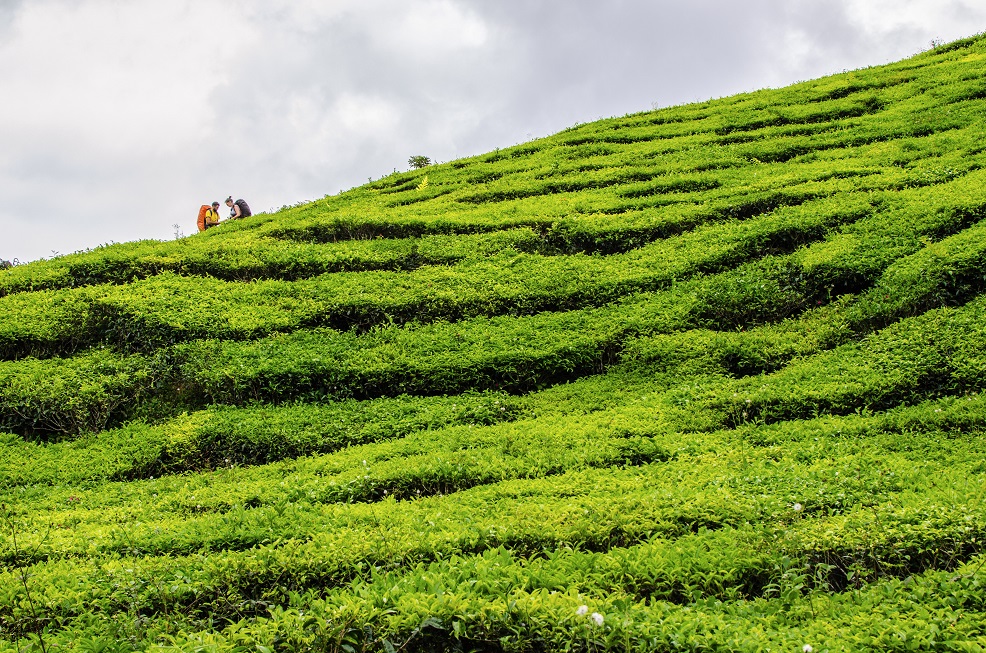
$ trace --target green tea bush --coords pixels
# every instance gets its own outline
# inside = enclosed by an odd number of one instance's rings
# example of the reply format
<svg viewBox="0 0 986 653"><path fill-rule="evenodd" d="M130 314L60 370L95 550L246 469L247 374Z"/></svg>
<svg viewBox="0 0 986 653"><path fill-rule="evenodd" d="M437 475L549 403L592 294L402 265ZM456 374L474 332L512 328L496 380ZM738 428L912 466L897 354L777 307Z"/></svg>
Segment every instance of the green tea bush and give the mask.
<svg viewBox="0 0 986 653"><path fill-rule="evenodd" d="M0 362L0 429L19 432L32 437L57 437L101 430L130 417L163 376L153 362L138 356L121 357L106 351L97 350L69 359L53 359L42 361L30 359L14 362Z"/></svg>
<svg viewBox="0 0 986 653"><path fill-rule="evenodd" d="M138 422L65 442L45 444L11 438L1 456L2 486L79 484L100 480L127 480L240 465L255 465L329 452L362 444L404 437L420 430L431 430L458 424L488 425L516 418L521 407L517 399L503 393L481 393L442 397L400 397L363 402L351 401L325 405L306 404L241 408L217 407L179 416L152 426Z"/></svg>
<svg viewBox="0 0 986 653"><path fill-rule="evenodd" d="M328 331L302 332L249 343L232 342L183 346L174 353L188 371L167 388L185 398L183 406L200 407L210 402L241 403L252 400L277 401L307 396L350 397L395 396L403 392L445 393L499 387L522 391L545 385L551 374L584 374L599 370L615 357L625 337L690 327L729 329L753 326L795 314L826 299L829 288L817 288L818 281L806 280L802 265L823 260L833 269L830 245L823 242L786 258L769 257L731 272L679 285L670 294L655 296L651 309L646 302L582 313L534 316L526 319L483 319L405 329L379 329L365 335ZM729 373L748 374L776 368L791 356L813 353L812 347L793 347L788 343L774 362L745 344L740 350L720 351L720 363ZM852 307L834 316L848 325L859 324L874 307L873 298L887 292L896 271ZM967 233L945 240L932 251L958 253L966 270L979 259L967 257L962 244L977 237L977 227ZM467 348L492 346L489 333L493 325L511 335L499 339L503 354L485 359L472 359ZM834 346L850 335L840 323L816 325L815 338L825 334L820 346ZM531 357L534 333L559 339L556 345ZM928 278L927 292L952 293L948 286L957 276ZM461 352L455 365L435 368L433 361L451 351ZM588 337L584 352L567 341L575 330ZM897 305L894 316L923 310L922 303L909 309L906 301ZM657 311L666 311L671 302L678 305L656 323L644 324ZM840 253L852 276L861 274L853 268L853 257ZM8 429L23 430L23 421L10 421ZM608 326L616 319L627 327L616 331ZM911 294L916 286L909 283L899 286ZM463 364L473 370L463 376ZM397 358L381 367L397 351ZM916 260L921 260L929 254L919 253Z"/></svg>
<svg viewBox="0 0 986 653"><path fill-rule="evenodd" d="M188 276L206 276L228 281L249 281L259 279L297 280L329 273L379 270L406 271L425 265L445 265L479 254L492 253L511 247L536 249L534 233L524 229L505 229L486 233L460 235L456 237L434 236L342 241L323 244L301 243L257 235L253 232L229 234L224 238L211 232L182 241L178 251L174 243L146 242L108 246L83 254L75 254L32 264L30 274L6 273L0 276L0 297L19 292L107 284L123 284L168 272Z"/></svg>
<svg viewBox="0 0 986 653"><path fill-rule="evenodd" d="M981 298L961 308L933 310L917 317L907 318L857 343L846 344L828 352L824 352L763 378L753 378L716 390L710 390L709 408L726 410L732 424L748 421L770 422L808 417L822 413L842 414L859 410L881 410L938 396L982 390L985 365L979 352L986 334L982 321L984 304ZM732 389L732 398L721 396L728 391Z"/></svg>
<svg viewBox="0 0 986 653"><path fill-rule="evenodd" d="M766 250L788 250L821 237L828 227L856 219L868 209L865 203L839 201L818 203L803 211L779 211L757 219L710 226L616 257L543 257L507 249L488 259L465 261L452 268L429 267L402 274L385 272L328 275L297 282L270 281L235 284L208 278L184 277L167 273L119 287L110 286L55 293L52 299L72 308L64 313L45 316L47 343L39 336L31 337L35 322L15 323L10 328L10 357L20 356L28 346L58 354L61 343L78 346L69 334L114 346L125 351L146 351L193 338L219 337L240 340L314 325L361 331L381 323L404 323L414 320L455 320L476 315L525 314L603 304L633 292L665 287L679 277L702 271L715 271ZM15 303L23 300L14 295L0 302ZM79 322L92 326L82 331L75 327ZM19 351L15 343L25 343Z"/></svg>
<svg viewBox="0 0 986 653"><path fill-rule="evenodd" d="M902 480L886 474L886 460L874 466L870 456L816 470L815 484L835 472L875 467L862 475L856 491L865 504L853 509L835 496L845 515L809 516L788 497L800 497L813 483L801 484L793 494L780 477L772 488L762 488L763 470L775 465L770 459L723 482L715 480L715 453L706 477L687 480L684 464L677 473L658 468L627 474L594 471L525 484L523 496L515 495L517 482L459 497L455 504L470 510L446 516L441 508L450 498L424 499L401 511L405 517L386 519L400 505L388 500L373 507L352 505L315 514L310 507L283 504L269 522L263 513L236 511L225 518L223 530L236 534L240 546L250 546L249 524L268 525L287 535L311 518L345 520L346 527L323 530L307 542L292 538L270 540L257 550L215 552L211 556L149 557L120 564L109 560L97 569L82 561L68 560L42 568L44 601L69 621L95 591L104 610L123 611L135 590L143 600L178 607L204 606L212 615L234 617L237 601L276 601L278 591L265 580L276 576L288 591L372 580L389 570L442 587L442 566L454 573L459 560L502 546L516 553L519 567L533 546L538 549L555 540L560 555L547 557L559 572L534 573L504 569L522 579L509 585L529 591L555 579L545 590L574 585L586 596L619 594L688 603L712 595L732 601L749 592L771 596L777 583L786 583L793 566L806 561L805 574L815 582L836 582L848 571L880 577L910 574L946 560L957 561L970 554L955 550L955 543L982 536L981 529L968 529L968 523L981 523L980 510L967 503L945 509L955 494L939 475L939 490L918 469ZM100 537L113 547L157 548L146 537L178 547L177 535L149 524L120 537ZM875 503L875 496L898 492L903 483L923 485L926 496L904 495L908 508ZM750 510L768 510L773 527L758 533L740 525ZM573 481L583 488L587 475L603 485L571 504ZM551 520L533 519L532 507L550 501L556 507ZM183 530L198 537L223 537L221 532L187 523ZM98 587L124 573L134 580L104 594ZM674 506L655 497L655 488L677 488ZM565 555L566 544L576 550L605 550L606 556ZM420 539L408 538L418 520L433 524ZM628 521L621 506L641 503L647 508ZM649 547L623 552L635 539L657 537ZM881 566L883 547L903 566ZM729 559L733 575L707 575ZM480 595L498 592L488 581L470 590ZM801 477L811 468L790 467L790 481ZM13 617L6 600L0 602L0 619ZM479 514L497 504L498 521ZM819 541L827 540L834 545L820 558ZM11 580L0 575L0 588L14 589ZM784 601L799 601L801 593L781 595ZM710 479L718 493L706 492ZM431 546L445 552L437 559ZM793 557L787 566L776 561Z"/></svg>

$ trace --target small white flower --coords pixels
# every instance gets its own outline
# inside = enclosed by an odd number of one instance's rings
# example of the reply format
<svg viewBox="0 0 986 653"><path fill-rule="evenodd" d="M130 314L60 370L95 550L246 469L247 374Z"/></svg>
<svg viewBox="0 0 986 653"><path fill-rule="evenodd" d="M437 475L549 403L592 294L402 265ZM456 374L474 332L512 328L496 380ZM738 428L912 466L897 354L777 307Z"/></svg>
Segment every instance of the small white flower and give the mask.
<svg viewBox="0 0 986 653"><path fill-rule="evenodd" d="M585 605L580 605L575 613L579 616L583 616L587 614L588 612L588 607Z"/></svg>
<svg viewBox="0 0 986 653"><path fill-rule="evenodd" d="M803 508L803 506L799 503L795 503L792 507L795 512L800 512Z"/></svg>
<svg viewBox="0 0 986 653"><path fill-rule="evenodd" d="M597 612L593 612L590 617L594 623L598 626L602 626L604 622L604 616Z"/></svg>
<svg viewBox="0 0 986 653"><path fill-rule="evenodd" d="M813 649L813 647L809 644L805 644L802 648L803 653L812 653Z"/></svg>

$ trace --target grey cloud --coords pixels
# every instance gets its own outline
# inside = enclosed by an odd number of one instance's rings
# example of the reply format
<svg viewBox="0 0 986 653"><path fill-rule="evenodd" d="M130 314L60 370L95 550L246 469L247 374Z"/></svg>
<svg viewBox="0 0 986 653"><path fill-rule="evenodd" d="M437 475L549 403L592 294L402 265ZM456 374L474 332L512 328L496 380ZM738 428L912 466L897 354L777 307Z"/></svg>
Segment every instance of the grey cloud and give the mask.
<svg viewBox="0 0 986 653"><path fill-rule="evenodd" d="M3 0L0 4L0 37L2 37L6 31L10 29L13 24L16 15L18 11L23 4L25 0Z"/></svg>

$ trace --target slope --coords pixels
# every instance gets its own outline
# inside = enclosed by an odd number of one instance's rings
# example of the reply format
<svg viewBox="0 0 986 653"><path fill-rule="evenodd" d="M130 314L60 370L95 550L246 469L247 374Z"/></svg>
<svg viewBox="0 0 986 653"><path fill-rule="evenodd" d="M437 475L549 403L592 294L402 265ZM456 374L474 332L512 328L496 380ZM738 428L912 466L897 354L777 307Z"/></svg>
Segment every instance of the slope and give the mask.
<svg viewBox="0 0 986 653"><path fill-rule="evenodd" d="M0 650L380 650L848 650L925 649L978 650L986 645L983 473L986 366L986 121L986 39L974 36L896 63L774 89L575 126L556 135L483 155L386 177L338 195L230 224L178 241L119 244L0 271L0 488L4 533L0 553Z"/></svg>

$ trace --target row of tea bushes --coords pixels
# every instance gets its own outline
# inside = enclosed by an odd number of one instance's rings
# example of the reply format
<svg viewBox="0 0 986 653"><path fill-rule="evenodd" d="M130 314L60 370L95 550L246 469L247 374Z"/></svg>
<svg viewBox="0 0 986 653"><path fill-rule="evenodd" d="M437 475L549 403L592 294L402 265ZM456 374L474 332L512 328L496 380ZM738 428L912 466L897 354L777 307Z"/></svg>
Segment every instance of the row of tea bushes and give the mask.
<svg viewBox="0 0 986 653"><path fill-rule="evenodd" d="M4 477L13 484L78 482L88 478L133 478L234 464L256 464L331 450L335 447L406 435L416 428L432 428L459 420L478 425L526 414L550 415L552 404L570 413L608 385L630 388L642 383L625 373L632 370L649 378L639 391L652 394L672 385L671 378L679 382L692 377L748 375L781 369L796 357L806 357L852 339L852 317L859 305L848 300L809 311L798 318L741 332L694 330L632 339L621 356L623 363L605 376L589 377L575 404L562 400L558 389L533 394L522 400L503 393L433 397L382 399L363 402L238 409L219 407L177 418L157 427L136 425L71 442L47 446L26 443L5 452ZM70 465L70 461L86 460L85 465Z"/></svg>
<svg viewBox="0 0 986 653"><path fill-rule="evenodd" d="M982 597L982 559L969 562L954 572L931 572L903 579L888 579L848 594L813 594L735 603L698 601L684 608L674 603L636 601L619 593L597 598L558 590L515 590L497 598L445 592L436 596L425 584L421 590L389 595L386 602L377 601L369 591L359 594L358 588L323 599L293 593L288 608L274 607L266 618L244 617L219 631L179 614L139 626L137 620L93 620L77 630L48 632L51 645L70 647L80 642L91 649L129 652L129 641L156 653L203 650L227 653L269 649L270 642L291 651L399 650L414 645L434 650L479 649L496 646L504 650L553 649L616 650L646 653L657 650L693 649L755 651L768 646L787 650L881 650L946 647L958 650L975 650L986 622ZM4 651L23 650L38 642L35 637L0 645Z"/></svg>
<svg viewBox="0 0 986 653"><path fill-rule="evenodd" d="M872 238L860 242L850 237L837 243L825 242L798 252L799 263L814 290L813 296L841 278L867 278L889 260L894 260L870 289L857 296L845 296L833 303L804 313L797 319L745 332L703 330L663 334L633 341L622 354L625 362L650 368L674 369L685 375L697 372L744 375L777 370L795 357L813 354L886 326L899 319L915 316L941 306L959 306L986 290L986 279L981 272L986 264L986 222L980 222L955 235L927 245L909 256L900 255L917 247L911 234L891 233L882 243ZM697 324L726 327L716 312L724 305L749 305L754 296L747 293L740 299L721 301L730 294L730 277L717 279L714 292L703 293ZM764 260L753 277L756 283L770 278ZM776 310L780 304L773 302L771 308Z"/></svg>
<svg viewBox="0 0 986 653"><path fill-rule="evenodd" d="M144 331L151 330L151 335L163 326L148 325L143 329L135 327L135 334L132 329L113 324L114 320L124 322L127 316L118 312L127 308L115 306L113 289L94 290L78 293L50 293L10 299L5 302L12 315L24 317L18 322L6 322L3 330L0 351L7 358L28 355L47 355L66 352L83 345L100 333L112 334L119 342L140 341ZM411 258L431 262L463 260L471 252L477 252L480 256L514 248L525 250L538 250L556 247L550 243L559 240L570 243L581 237L563 222L553 225L549 232L541 237L528 230L483 235L476 242L445 238L433 253L423 240L421 247L411 241L386 241L400 249L400 258L406 262ZM980 182L981 173L974 173L950 183L940 184L926 193L909 193L906 197L880 200L882 202L891 201L899 206L904 201L918 204L931 215L944 212L961 213L958 217L965 220L982 217L983 209L971 192ZM171 292L179 296L205 292L211 301L195 296L197 306L224 302L218 289L224 287L195 277L175 288L161 288L159 292ZM824 201L822 205L812 202L794 213L806 216L817 210L830 211L827 205L842 204L842 210L849 214L873 201L841 195ZM813 237L810 223L803 234L781 231L772 235L769 231L760 236L759 247L790 247ZM227 322L231 337L243 337L247 334L264 331L264 326L250 327L248 316L242 316L237 320L230 317ZM597 242L627 239L636 243L641 237L631 224L622 226L611 234L593 237ZM677 245L673 241L667 246L661 246L641 256L633 256L625 261L615 259L614 264L649 265L648 260ZM295 304L302 298L291 295L279 299L276 284L257 291L265 296L272 295L268 301ZM323 288L325 281L312 282L309 291L327 295L337 295L346 289L335 284ZM642 228L666 232L670 228L659 220L655 226L654 218L643 214L642 219L651 225ZM223 320L213 315L201 316L209 324L222 326ZM84 307L95 303L101 310L94 316ZM357 277L342 277L339 283L348 288L352 279ZM255 292L249 297L244 297L243 302L252 305L256 302ZM286 325L271 324L267 329L289 328L290 319ZM432 276L425 272L421 283L435 284L434 280L423 278ZM695 220L696 216L676 216L677 220ZM716 229L702 231L702 236L716 233ZM233 325L244 318L248 319L245 325ZM144 294L154 295L151 285ZM243 273L249 276L253 271L248 267ZM463 273L471 272L470 266L464 266ZM544 260L536 259L532 261L542 266ZM705 215L704 220L708 219L708 209L702 209ZM225 274L213 272L215 276L222 278ZM305 319L303 315L295 318L295 322ZM187 256L174 260L192 260ZM281 288L290 287L294 284L282 284ZM210 256L211 261L223 258ZM240 248L235 252L251 251ZM297 292L304 293L304 288L298 288ZM454 283L462 283L459 276ZM167 341L169 335L160 334ZM600 228L597 219L594 228ZM917 210L912 210L915 215L920 215ZM885 251L880 248L872 248L877 251ZM713 214L721 209L712 209ZM769 201L765 209L771 208Z"/></svg>
<svg viewBox="0 0 986 653"><path fill-rule="evenodd" d="M246 284L165 274L123 287L102 287L16 295L0 299L13 318L0 327L0 355L10 358L68 353L89 343L106 342L129 349L145 350L196 337L251 338L269 333L316 325L363 329L377 323L427 319L456 319L474 314L522 313L596 305L630 292L660 287L697 272L719 269L770 250L790 250L825 235L825 230L842 226L838 234L797 256L811 284L835 294L867 286L894 258L911 253L930 239L944 237L980 219L985 209L972 192L983 176L978 172L940 187L910 192L906 197L882 200L878 214L861 220L873 209L872 200L840 196L774 212L760 218L700 228L623 255L608 257L543 257L510 250L487 259L461 263L451 268L425 268L409 273L334 274L298 282L272 281ZM546 275L554 280L545 292ZM531 286L531 269L539 285Z"/></svg>
<svg viewBox="0 0 986 653"><path fill-rule="evenodd" d="M768 375L734 380L696 390L681 390L674 401L692 405L690 410L703 412L707 420L713 414L734 425L748 422L765 423L810 417L822 414L844 414L858 411L881 410L938 396L977 392L986 387L986 361L980 353L986 348L986 298L979 297L963 307L937 309L912 318L906 318L858 342L849 343L794 363Z"/></svg>
<svg viewBox="0 0 986 653"><path fill-rule="evenodd" d="M933 468L977 467L982 454L981 439L960 432L983 405L982 396L931 402L891 414L865 418L830 419L777 427L746 445L747 429L739 433L683 434L661 421L660 406L621 407L582 417L562 416L482 428L476 425L417 432L404 438L354 447L333 454L276 465L224 470L195 477L177 476L123 486L118 483L74 485L6 492L11 508L28 511L20 520L25 533L19 545L41 559L124 548L145 553L250 546L247 532L255 531L262 540L272 528L285 537L308 526L281 521L286 502L310 505L408 499L455 492L518 478L539 478L586 469L663 462L659 473L680 483L687 468L696 476L686 482L718 487L737 508L750 499L759 510L783 511L798 502L806 514L840 514L861 502L867 506L878 493L920 487ZM899 433L902 422L922 434L922 445L900 448L907 438ZM70 524L72 531L45 532L44 523ZM127 538L118 538L118 528L127 528ZM779 500L768 499L768 492L778 493ZM829 485L841 473L837 489Z"/></svg>
<svg viewBox="0 0 986 653"><path fill-rule="evenodd" d="M603 561L594 556L561 556L558 573L530 574L508 567L498 572L525 579L517 589L539 585L542 579L578 584L582 593L684 601L769 596L794 573L804 578L791 595L797 598L805 582L835 587L953 566L977 552L983 524L982 504L966 493L969 474L978 460L919 465L909 455L874 450L834 459L778 462L740 450L734 453L712 453L632 470L589 470L546 479L518 481L413 502L314 506L302 500L254 510L234 510L219 519L208 514L195 518L137 521L93 540L87 557L105 549L139 553L143 557L49 560L30 569L38 601L49 619L66 626L98 606L100 613L123 616L130 605L154 606L153 612L232 621L250 614L265 615L267 606L284 602L290 593L375 580L377 573L391 571L442 587L442 566L455 568L460 557L471 559L499 546L517 552L517 563L541 551L605 551ZM25 632L33 616L17 599L22 590L16 573L0 574L0 618L9 632ZM177 555L186 537L195 538L211 555ZM830 497L824 492L839 475L856 479L853 497L843 479ZM467 582L479 596L498 591L494 585ZM649 542L655 545L627 556L623 548ZM129 510L142 510L141 502L129 502ZM723 465L737 473L722 478ZM170 555L154 555L163 545ZM439 562L437 574L427 564ZM743 525L756 520L757 530Z"/></svg>
<svg viewBox="0 0 986 653"><path fill-rule="evenodd" d="M757 255L766 248L791 249L824 235L826 229L860 218L870 208L868 203L834 199L795 210L782 210L750 221L736 221L701 229L622 255L607 257L566 256L546 257L509 250L490 258L464 262L452 267L425 267L406 273L373 272L334 274L296 282L268 281L243 284L165 274L123 286L109 286L0 297L0 307L11 309L18 318L0 327L0 354L8 358L63 353L64 346L104 343L145 351L183 340L206 337L242 339L309 326L364 329L376 324L431 319L455 319L472 315L520 314L603 304L633 292L667 286L680 277L723 268Z"/></svg>
<svg viewBox="0 0 986 653"><path fill-rule="evenodd" d="M677 330L688 326L707 289L718 287L713 277L666 292L648 295L602 308L519 317L475 318L454 323L440 322L412 327L375 328L364 334L326 330L299 331L248 342L210 340L187 343L163 350L151 357L114 355L105 350L64 359L24 360L0 363L4 428L28 434L71 434L95 429L136 416L155 416L164 397L172 404L168 410L197 408L213 402L238 404L253 401L282 401L300 398L333 398L391 396L410 393L455 394L463 391L501 388L516 392L548 386L557 378L572 378L601 371L614 361L623 341L631 334ZM719 299L715 319L732 321L769 317L780 310L792 311L802 301L796 292L779 287L783 275L774 280L736 285L729 304ZM143 373L129 377L118 372L122 365L143 360ZM62 399L67 393L76 397L66 405ZM112 385L98 381L107 372Z"/></svg>
<svg viewBox="0 0 986 653"><path fill-rule="evenodd" d="M374 648L399 650L410 645L436 650L477 649L496 646L504 650L615 650L645 653L658 650L720 650L757 651L766 648L791 651L929 649L977 650L986 618L982 594L984 581L981 557L953 571L934 572L878 582L852 593L800 595L787 589L797 586L798 573L781 585L785 596L746 602L697 601L685 607L666 601L640 601L621 593L590 597L561 589L513 589L496 598L481 595L467 585L431 583L387 593L386 600L361 587L314 600L307 595L293 595L290 608L273 610L268 618L243 618L219 632L189 625L177 635L163 631L152 650L162 653L199 648L220 652L248 650L272 641L291 650L347 651ZM94 641L109 642L123 630L112 627L94 636Z"/></svg>
<svg viewBox="0 0 986 653"><path fill-rule="evenodd" d="M430 430L458 424L485 425L516 418L521 407L517 399L504 393L465 393L454 397L395 397L362 402L348 401L325 404L305 404L240 408L218 407L180 416L157 425L136 423L69 441L47 445L10 438L0 453L0 488L40 484L81 486L93 481L127 480L240 465L254 465L328 452L365 443L404 437L420 430Z"/></svg>
<svg viewBox="0 0 986 653"><path fill-rule="evenodd" d="M304 396L355 397L394 396L402 393L453 394L466 390L501 387L517 392L545 386L561 374L585 374L598 371L614 359L627 337L652 333L667 333L695 326L720 329L746 327L802 311L822 290L817 281L798 291L805 282L802 261L810 261L815 271L825 266L824 282L831 282L840 267L845 278L872 273L876 238L834 248L825 242L785 258L770 257L728 273L678 285L670 291L600 309L517 318L484 318L406 328L375 329L363 335L323 330L297 332L251 342L205 341L180 345L153 358L119 357L105 351L49 361L24 360L0 365L5 384L4 429L27 433L70 433L99 428L139 414L146 397L164 392L182 397L186 407L196 408L212 402L281 401ZM915 313L927 306L930 298L963 298L975 291L977 267L982 256L978 225L899 260L869 293L838 315L824 318L821 329L836 328L836 334L808 341L831 347L847 334L838 335L838 319L855 328ZM732 373L745 374L776 368L792 355L812 353L809 348L791 343L789 334L773 362L752 354L751 339L720 350L719 359ZM883 246L896 254L918 248L920 242L912 232L902 236L890 232ZM124 363L145 368L138 375L122 373ZM853 255L864 245L869 247L870 257ZM939 228L942 220L912 223ZM917 270L923 280L919 285L909 270ZM890 311L887 302L891 296L899 298ZM813 328L808 324L794 327L795 332ZM479 359L469 350L482 348ZM711 336L725 343L730 336ZM645 353L643 360L661 360Z"/></svg>
<svg viewBox="0 0 986 653"><path fill-rule="evenodd" d="M911 188L945 182L967 172L971 167L966 145L979 141L983 131L971 124L918 137L902 138L903 145L891 155L882 139L863 139L853 147L835 149L831 143L823 146L818 161L807 157L798 163L764 164L739 151L716 166L717 175L738 167L729 183L683 194L674 192L675 179L683 174L708 170L709 160L723 155L701 143L682 143L679 151L660 150L643 158L637 149L607 157L605 163L592 167L597 175L611 175L615 181L634 177L626 171L639 167L638 177L660 176L654 181L594 190L595 182L586 181L587 190L551 186L550 178L568 178L574 173L585 174L586 164L562 164L566 156L543 162L540 170L520 170L521 176L489 173L498 180L490 189L467 197L484 200L484 210L473 213L502 221L503 225L520 224L554 232L548 242L561 251L611 252L622 251L654 237L662 237L682 227L625 224L606 217L647 209L710 220L733 216L749 216L785 204L794 204L839 192L867 193L880 190ZM361 188L325 204L292 211L290 226L269 226L270 235L326 242L349 236L349 227L340 231L338 218L330 217L349 205L362 207L373 200L372 192ZM390 213L389 227L373 221L377 235L398 235L403 224L426 224L429 220L438 225L458 214L463 220L472 210L447 201L439 206L427 202ZM432 175L454 175L455 166L437 168ZM881 157L893 159L885 166L876 165Z"/></svg>
<svg viewBox="0 0 986 653"><path fill-rule="evenodd" d="M249 281L259 279L297 280L329 273L379 270L406 271L424 265L448 265L469 257L484 256L509 248L535 250L541 247L541 238L526 226L470 235L409 237L394 239L350 240L323 244L305 243L267 237L253 230L224 234L214 231L175 243L150 241L104 246L83 254L74 254L34 263L30 267L16 266L0 273L0 297L15 293L106 284L124 284L168 272L185 276L205 276L228 281Z"/></svg>

